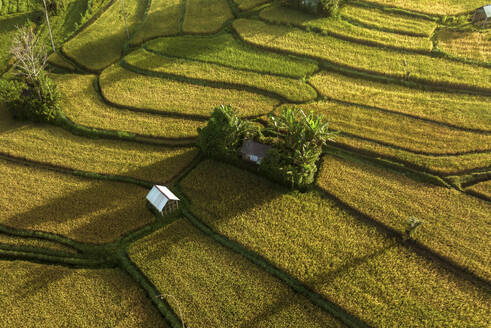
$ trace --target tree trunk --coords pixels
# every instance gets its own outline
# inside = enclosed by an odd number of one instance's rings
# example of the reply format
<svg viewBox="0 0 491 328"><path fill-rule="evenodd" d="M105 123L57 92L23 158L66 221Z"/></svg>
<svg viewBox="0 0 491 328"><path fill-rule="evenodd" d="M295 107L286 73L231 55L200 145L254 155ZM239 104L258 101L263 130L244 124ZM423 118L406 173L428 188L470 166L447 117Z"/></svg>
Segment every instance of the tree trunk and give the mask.
<svg viewBox="0 0 491 328"><path fill-rule="evenodd" d="M48 13L48 9L47 7L46 0L43 0L44 7L45 9L45 13L48 29L50 37L50 39L53 51L55 52L56 51L54 43L51 29L50 24Z"/></svg>

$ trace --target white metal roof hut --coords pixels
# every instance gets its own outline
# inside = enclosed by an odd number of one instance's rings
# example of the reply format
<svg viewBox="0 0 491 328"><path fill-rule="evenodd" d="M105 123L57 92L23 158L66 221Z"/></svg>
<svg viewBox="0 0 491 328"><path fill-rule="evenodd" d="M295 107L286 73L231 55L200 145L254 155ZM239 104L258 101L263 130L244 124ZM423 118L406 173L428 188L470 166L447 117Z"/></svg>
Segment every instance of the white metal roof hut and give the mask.
<svg viewBox="0 0 491 328"><path fill-rule="evenodd" d="M271 146L266 145L250 140L245 140L241 148L240 152L243 159L258 164L260 164L262 160L266 155Z"/></svg>
<svg viewBox="0 0 491 328"><path fill-rule="evenodd" d="M488 25L491 21L491 5L487 5L477 9L474 13L472 20L473 24L481 24L482 22L482 27L484 27Z"/></svg>
<svg viewBox="0 0 491 328"><path fill-rule="evenodd" d="M178 209L179 198L172 193L167 187L159 185L154 185L150 191L147 195L146 198L155 208L160 214L168 214Z"/></svg>

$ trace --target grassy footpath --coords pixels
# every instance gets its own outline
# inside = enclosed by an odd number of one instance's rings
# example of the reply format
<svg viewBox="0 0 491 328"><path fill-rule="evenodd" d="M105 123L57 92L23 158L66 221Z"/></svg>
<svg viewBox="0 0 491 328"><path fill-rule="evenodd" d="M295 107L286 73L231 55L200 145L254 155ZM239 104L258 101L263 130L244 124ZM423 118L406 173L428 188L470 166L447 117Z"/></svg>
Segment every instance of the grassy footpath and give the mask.
<svg viewBox="0 0 491 328"><path fill-rule="evenodd" d="M40 162L72 168L78 170L82 170L106 174L124 175L139 179L156 182L166 182L188 165L196 155L196 150L191 148L173 148L159 147L128 142L122 142L109 140L91 139L75 136L60 128L48 125L42 125L16 121L12 120L9 112L0 105L0 152Z"/></svg>
<svg viewBox="0 0 491 328"><path fill-rule="evenodd" d="M76 240L85 242L100 243L113 241L123 234L154 221L153 214L146 209L145 197L148 190L134 185L108 181L91 180L41 169L6 162L2 160L0 164L4 185L0 192L0 223L20 229L27 229L40 230L64 235ZM29 203L25 201L28 197Z"/></svg>
<svg viewBox="0 0 491 328"><path fill-rule="evenodd" d="M234 17L227 0L186 0L186 9L182 28L183 32L192 33L214 33L221 29L225 22Z"/></svg>
<svg viewBox="0 0 491 328"><path fill-rule="evenodd" d="M452 189L430 185L425 183L414 181L398 173L391 172L386 169L376 167L363 163L353 162L329 156L324 159L319 175L318 185L352 207L372 218L385 224L398 231L404 232L407 226L407 221L412 215L425 221L414 235L414 239L438 253L450 259L485 279L490 280L491 275L489 254L491 250L487 241L491 236L491 230L487 227L491 208L490 204Z"/></svg>
<svg viewBox="0 0 491 328"><path fill-rule="evenodd" d="M132 46L140 44L144 41L159 36L178 34L179 30L179 22L181 18L182 10L182 0L152 0L150 10L149 10L147 19L143 23L143 24L135 33L131 41Z"/></svg>
<svg viewBox="0 0 491 328"><path fill-rule="evenodd" d="M402 53L370 46L352 43L329 36L324 36L304 31L300 29L282 26L270 25L260 21L241 19L234 20L233 26L242 39L250 43L264 48L317 58L322 60L326 60L334 64L359 70L369 72L426 83L457 89L476 90L491 93L491 81L488 77L490 69L475 66L440 58L408 53Z"/></svg>
<svg viewBox="0 0 491 328"><path fill-rule="evenodd" d="M465 189L478 194L488 198L488 199L491 198L491 181L490 180L482 182L481 182L471 186Z"/></svg>
<svg viewBox="0 0 491 328"><path fill-rule="evenodd" d="M454 154L478 151L483 152L491 150L491 135L487 135L459 130L433 123L420 120L395 113L386 112L373 109L369 109L359 106L349 106L327 101L322 101L300 106L307 112L313 111L322 114L330 121L330 128L379 142L383 144L390 145L418 153L435 154Z"/></svg>
<svg viewBox="0 0 491 328"><path fill-rule="evenodd" d="M241 116L254 116L269 113L278 102L278 100L246 91L195 85L167 79L142 75L123 69L119 66L112 66L104 71L100 77L101 90L105 98L115 104L172 113L208 117L216 106L223 104L231 104Z"/></svg>
<svg viewBox="0 0 491 328"><path fill-rule="evenodd" d="M181 219L158 231L132 244L129 250L130 257L158 289L170 304L176 314L180 315L187 327L285 327L289 326L304 327L341 327L342 325L313 305L305 298L295 293L272 276L253 265L243 257L218 244L198 230L186 221Z"/></svg>
<svg viewBox="0 0 491 328"><path fill-rule="evenodd" d="M330 98L361 105L371 106L417 117L463 128L491 131L491 113L489 109L489 97L418 90L396 85L376 82L349 77L335 73L322 71L311 78L310 82L322 95Z"/></svg>
<svg viewBox="0 0 491 328"><path fill-rule="evenodd" d="M128 41L127 34L121 13L121 0L116 0L109 9L105 12L92 24L75 37L63 45L63 51L72 59L87 69L94 71L99 71L113 63L121 57L124 44ZM130 34L135 26L142 18L145 8L145 2L137 0L125 0L125 11Z"/></svg>
<svg viewBox="0 0 491 328"><path fill-rule="evenodd" d="M213 229L265 257L279 267L351 313L373 326L394 326L407 327L436 326L455 327L486 326L490 296L487 292L456 276L436 263L419 256L343 209L316 191L306 193L290 192L259 177L231 166L206 160L181 182L182 190L191 201L191 210Z"/></svg>
<svg viewBox="0 0 491 328"><path fill-rule="evenodd" d="M428 38L417 36L413 36L391 33L380 30L370 29L356 25L350 23L336 18L322 18L304 13L288 8L282 7L278 5L267 8L260 12L260 18L268 22L278 24L286 24L295 26L321 33L335 36L366 44L373 44L382 47L391 47L429 53L432 48L432 43Z"/></svg>
<svg viewBox="0 0 491 328"><path fill-rule="evenodd" d="M136 286L129 276L116 269L89 270L85 269L70 269L65 267L16 261L0 261L0 326L5 327L97 327L167 327L161 316L153 307L142 291Z"/></svg>
<svg viewBox="0 0 491 328"><path fill-rule="evenodd" d="M259 73L276 74L296 78L301 78L312 73L318 69L317 63L311 60L290 56L281 55L274 53L261 51L252 47L247 46L228 33L220 33L220 34L208 36L183 36L162 38L151 41L145 44L145 48L157 53L169 56L220 64L228 67L255 71Z"/></svg>
<svg viewBox="0 0 491 328"><path fill-rule="evenodd" d="M489 30L481 32L460 32L448 30L441 30L438 34L438 47L444 51L452 55L484 62L491 63L491 33Z"/></svg>
<svg viewBox="0 0 491 328"><path fill-rule="evenodd" d="M403 9L415 11L435 15L453 15L474 9L484 5L486 1L478 0L423 0L412 1L404 0L363 0L358 2L364 3L380 5L392 7L397 7Z"/></svg>
<svg viewBox="0 0 491 328"><path fill-rule="evenodd" d="M63 111L70 119L78 124L103 129L123 131L156 137L175 138L187 138L197 136L197 128L204 123L199 121L185 120L181 118L173 118L115 108L109 106L99 99L99 96L94 88L94 82L96 77L92 75L85 75L66 74L62 75L53 75L58 84L58 88L61 92L63 96L62 105Z"/></svg>
<svg viewBox="0 0 491 328"><path fill-rule="evenodd" d="M402 34L429 37L436 27L436 23L425 19L421 19L414 17L409 17L395 13L385 12L377 8L370 8L351 5L348 3L342 6L340 13L342 18L361 26L378 30Z"/></svg>
<svg viewBox="0 0 491 328"><path fill-rule="evenodd" d="M309 85L305 81L278 76L266 75L254 72L248 71L237 70L219 65L208 63L199 62L153 54L142 49L134 52L124 58L125 63L129 64L131 69L150 75L180 79L187 83L187 80L200 83L221 86L241 90L248 90L269 95L279 96L288 101L297 103L306 102L315 99L317 95L316 91Z"/></svg>

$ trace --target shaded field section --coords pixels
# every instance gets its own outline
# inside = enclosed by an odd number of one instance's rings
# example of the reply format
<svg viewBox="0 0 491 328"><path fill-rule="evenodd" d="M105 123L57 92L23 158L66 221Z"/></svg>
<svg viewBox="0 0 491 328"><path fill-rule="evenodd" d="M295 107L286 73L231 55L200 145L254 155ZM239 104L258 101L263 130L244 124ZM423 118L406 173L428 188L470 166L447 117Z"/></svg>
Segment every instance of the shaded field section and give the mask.
<svg viewBox="0 0 491 328"><path fill-rule="evenodd" d="M169 180L191 163L197 153L196 149L188 148L173 148L152 146L130 142L85 138L73 135L63 129L49 125L42 125L16 121L12 120L9 112L0 104L0 152L13 156L79 170L105 174L123 175L143 180L162 183Z"/></svg>
<svg viewBox="0 0 491 328"><path fill-rule="evenodd" d="M425 83L436 85L441 87L491 92L491 81L488 77L491 69L484 68L440 58L435 58L428 56L417 54L398 52L386 49L353 43L329 36L324 36L304 31L300 29L267 24L260 21L241 19L236 19L233 24L234 29L245 41L257 46L269 49L307 56L328 61L333 64L361 71L373 73Z"/></svg>
<svg viewBox="0 0 491 328"><path fill-rule="evenodd" d="M64 252L65 253L69 253L74 254L76 253L74 249L63 245L59 243L52 242L47 240L31 238L26 238L15 236L7 235L9 234L0 233L0 243L8 245L18 246L25 247L32 247L38 249L44 249ZM0 161L0 167L2 167L4 163Z"/></svg>
<svg viewBox="0 0 491 328"><path fill-rule="evenodd" d="M240 10L249 10L266 3L272 2L269 0L233 0L233 1L237 6Z"/></svg>
<svg viewBox="0 0 491 328"><path fill-rule="evenodd" d="M113 66L103 71L100 77L101 90L104 97L112 103L123 106L134 107L168 113L187 115L196 115L202 117L209 117L214 107L223 104L231 104L240 116L257 116L271 112L273 107L280 102L273 98L245 91L191 84L164 78L141 75L124 69L119 66Z"/></svg>
<svg viewBox="0 0 491 328"><path fill-rule="evenodd" d="M488 281L491 277L491 264L489 256L491 250L489 242L491 235L491 205L487 202L465 194L452 189L415 181L401 174L360 162L352 162L332 156L325 156L319 175L318 184L321 188L362 213L398 231L404 232L407 227L408 218L413 216L423 220L423 225L419 227L413 238L438 253L450 259Z"/></svg>
<svg viewBox="0 0 491 328"><path fill-rule="evenodd" d="M483 196L489 199L491 199L491 181L489 180L487 181L481 182L473 185L465 189L470 191Z"/></svg>
<svg viewBox="0 0 491 328"><path fill-rule="evenodd" d="M130 44L135 45L141 44L144 41L155 37L169 35L173 35L179 33L179 23L182 13L182 5L183 1L179 0L152 0L151 3L147 18L134 34Z"/></svg>
<svg viewBox="0 0 491 328"><path fill-rule="evenodd" d="M98 243L111 242L124 234L154 221L153 215L146 207L145 197L148 190L138 186L116 182L92 180L32 167L14 164L0 159L0 164L4 185L0 192L0 223L15 228L37 230L61 234L73 239L84 242Z"/></svg>
<svg viewBox="0 0 491 328"><path fill-rule="evenodd" d="M116 0L107 11L102 14L98 19L74 38L65 43L62 48L66 55L84 67L92 71L99 71L113 63L121 57L124 44L128 41L128 37L121 13L121 0ZM137 24L142 19L145 8L145 2L137 0L125 0L125 11L129 32L131 33Z"/></svg>
<svg viewBox="0 0 491 328"><path fill-rule="evenodd" d="M189 61L184 59L167 57L153 54L142 49L134 52L124 58L124 62L130 66L123 65L135 71L142 70L141 73L171 78L180 79L184 82L188 79L195 83L199 83L215 85L219 87L242 90L242 89L274 96L279 96L289 101L298 103L312 100L317 97L316 91L309 85L301 80L288 78L279 76L267 75L249 71L237 70L219 65L203 62Z"/></svg>
<svg viewBox="0 0 491 328"><path fill-rule="evenodd" d="M423 52L430 52L432 48L432 42L426 37L405 35L392 33L381 30L371 29L351 24L349 22L341 20L337 18L321 18L277 5L264 9L260 14L260 18L268 22L278 24L286 24L308 29L312 29L318 32L349 39L356 42L365 43L369 43L383 47L392 47Z"/></svg>
<svg viewBox="0 0 491 328"><path fill-rule="evenodd" d="M272 276L253 265L240 255L220 245L191 225L188 221L181 219L150 235L132 244L129 250L130 257L157 288L173 308L175 313L181 313L186 327L285 327L289 326L308 327L343 327L340 323L313 305L305 298L295 293Z"/></svg>
<svg viewBox="0 0 491 328"><path fill-rule="evenodd" d="M489 104L490 98L482 96L419 90L391 84L376 82L354 78L331 72L322 71L311 78L310 82L322 95L330 98L360 105L369 106L425 119L467 129L483 130L491 132L491 111L489 111Z"/></svg>
<svg viewBox="0 0 491 328"><path fill-rule="evenodd" d="M356 1L362 3L373 4L409 10L435 15L453 15L472 10L484 5L487 2L480 0L424 0L411 1L403 0L365 0L361 1Z"/></svg>
<svg viewBox="0 0 491 328"><path fill-rule="evenodd" d="M219 31L224 24L229 20L233 18L233 14L227 0L186 0L186 9L182 28L183 32L192 33L213 33Z"/></svg>
<svg viewBox="0 0 491 328"><path fill-rule="evenodd" d="M437 326L454 327L487 325L489 294L445 269L441 265L420 256L401 245L361 219L340 207L333 201L316 191L306 193L290 192L255 175L228 165L206 160L181 182L182 191L191 199L191 210L216 231L260 254L277 266L325 297L372 326L395 326L406 327Z"/></svg>
<svg viewBox="0 0 491 328"><path fill-rule="evenodd" d="M491 31L475 32L461 32L449 30L441 30L438 34L438 47L444 51L450 54L468 59L471 59L483 62L491 63Z"/></svg>
<svg viewBox="0 0 491 328"><path fill-rule="evenodd" d="M129 276L116 269L101 269L97 270L77 269L71 269L59 266L37 264L19 261L0 261L0 306L1 310L0 323L1 327L45 327L49 328L62 327L151 327L168 328L163 319L144 294L134 283Z"/></svg>
<svg viewBox="0 0 491 328"><path fill-rule="evenodd" d="M419 153L436 154L456 154L470 152L490 152L491 135L459 130L395 113L386 112L354 105L347 105L326 101L321 101L310 104L298 106L306 112L312 111L322 115L328 119L332 129L340 131L386 145Z"/></svg>
<svg viewBox="0 0 491 328"><path fill-rule="evenodd" d="M62 104L63 112L74 122L82 125L102 129L123 131L155 137L176 138L188 138L197 136L197 128L204 124L199 121L187 120L180 118L174 118L158 115L132 111L125 109L121 109L109 106L102 101L99 95L94 88L94 83L97 76L89 75L64 74L54 76L55 80L58 84L58 88L61 92L63 96Z"/></svg>
<svg viewBox="0 0 491 328"><path fill-rule="evenodd" d="M168 56L219 64L232 68L250 70L262 73L280 75L295 78L301 78L311 74L318 69L317 63L312 60L290 56L282 55L271 52L266 52L249 46L239 41L229 33L220 33L216 35L206 36L184 36L160 38L149 42L145 44L145 49Z"/></svg>

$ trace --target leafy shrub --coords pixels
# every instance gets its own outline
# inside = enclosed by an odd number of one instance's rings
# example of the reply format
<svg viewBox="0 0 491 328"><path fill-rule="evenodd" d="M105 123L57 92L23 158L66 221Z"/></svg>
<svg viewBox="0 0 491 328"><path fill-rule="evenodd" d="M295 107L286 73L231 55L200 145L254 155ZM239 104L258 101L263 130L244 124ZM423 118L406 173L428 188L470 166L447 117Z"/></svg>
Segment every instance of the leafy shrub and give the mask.
<svg viewBox="0 0 491 328"><path fill-rule="evenodd" d="M301 10L312 14L319 15L325 17L337 16L341 0L282 0L282 4L283 6Z"/></svg>

